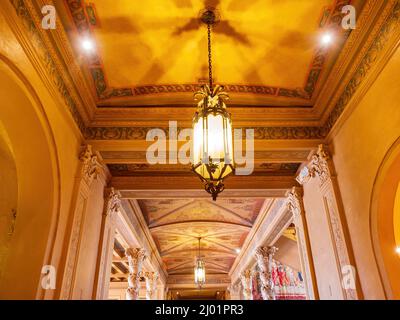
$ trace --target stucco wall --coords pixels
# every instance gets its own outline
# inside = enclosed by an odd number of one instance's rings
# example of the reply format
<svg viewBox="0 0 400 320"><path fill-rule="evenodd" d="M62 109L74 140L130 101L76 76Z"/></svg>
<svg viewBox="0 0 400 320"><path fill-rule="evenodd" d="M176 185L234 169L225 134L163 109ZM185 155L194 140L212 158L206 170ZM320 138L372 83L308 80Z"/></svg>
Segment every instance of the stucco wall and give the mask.
<svg viewBox="0 0 400 320"><path fill-rule="evenodd" d="M358 271L363 292L366 299L381 299L385 297L373 251L370 232L370 202L375 178L385 155L391 146L400 135L400 51L398 49L369 90L345 122L336 135L330 145L344 207L353 247Z"/></svg>

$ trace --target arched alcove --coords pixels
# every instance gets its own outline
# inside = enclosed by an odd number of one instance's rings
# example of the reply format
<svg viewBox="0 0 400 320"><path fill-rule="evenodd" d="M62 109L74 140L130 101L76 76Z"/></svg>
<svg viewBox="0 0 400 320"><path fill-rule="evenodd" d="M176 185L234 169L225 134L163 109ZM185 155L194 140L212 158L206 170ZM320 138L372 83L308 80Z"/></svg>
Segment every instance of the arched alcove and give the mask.
<svg viewBox="0 0 400 320"><path fill-rule="evenodd" d="M17 179L16 166L13 153L8 136L0 122L0 282L1 280L6 263L9 251L10 241L12 237L15 225L16 214L18 193Z"/></svg>
<svg viewBox="0 0 400 320"><path fill-rule="evenodd" d="M399 244L399 220L400 210L399 206L400 164L400 137L390 149L386 155L381 165L375 180L374 188L371 201L371 229L372 239L375 255L386 294L388 299L400 299L400 255L396 252L396 248Z"/></svg>
<svg viewBox="0 0 400 320"><path fill-rule="evenodd" d="M9 147L12 152L18 188L16 203L16 217L0 284L0 298L9 299L36 299L40 290L41 271L43 265L48 263L52 245L52 235L59 205L58 168L55 146L50 127L41 104L32 87L23 76L8 59L0 55L0 127L3 131L2 136L6 136ZM11 195L12 191L7 193Z"/></svg>

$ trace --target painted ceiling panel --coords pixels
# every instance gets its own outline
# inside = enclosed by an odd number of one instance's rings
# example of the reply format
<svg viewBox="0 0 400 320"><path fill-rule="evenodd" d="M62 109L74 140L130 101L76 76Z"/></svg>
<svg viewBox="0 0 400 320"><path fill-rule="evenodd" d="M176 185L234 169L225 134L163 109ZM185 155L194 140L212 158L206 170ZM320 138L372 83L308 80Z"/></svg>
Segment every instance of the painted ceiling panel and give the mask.
<svg viewBox="0 0 400 320"><path fill-rule="evenodd" d="M206 199L144 199L138 201L140 207L149 227L151 233L166 266L169 274L192 274L195 260L199 253L198 241L201 237L201 255L205 261L208 273L227 274L237 256L237 248L241 248L263 205L265 199L220 199L216 202Z"/></svg>

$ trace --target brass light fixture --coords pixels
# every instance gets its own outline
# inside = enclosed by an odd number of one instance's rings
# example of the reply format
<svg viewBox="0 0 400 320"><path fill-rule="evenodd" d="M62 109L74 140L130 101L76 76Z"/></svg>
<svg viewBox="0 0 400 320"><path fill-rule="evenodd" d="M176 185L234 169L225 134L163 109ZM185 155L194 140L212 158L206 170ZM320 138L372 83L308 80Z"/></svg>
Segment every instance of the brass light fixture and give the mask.
<svg viewBox="0 0 400 320"><path fill-rule="evenodd" d="M205 283L205 265L204 261L201 256L201 251L200 244L201 238L198 238L199 249L198 256L196 259L194 271L194 278L195 282L198 286L200 289Z"/></svg>
<svg viewBox="0 0 400 320"><path fill-rule="evenodd" d="M211 27L217 23L218 18L213 10L205 10L201 17L201 21L207 25L208 35L208 45L209 85L203 85L199 91L195 93L194 97L198 104L198 108L193 119L193 162L192 169L200 178L204 183L206 191L211 194L214 201L216 201L218 194L224 190L224 179L234 172L233 146L232 131L232 123L230 114L227 112L225 102L229 98L222 85L213 86L212 70Z"/></svg>

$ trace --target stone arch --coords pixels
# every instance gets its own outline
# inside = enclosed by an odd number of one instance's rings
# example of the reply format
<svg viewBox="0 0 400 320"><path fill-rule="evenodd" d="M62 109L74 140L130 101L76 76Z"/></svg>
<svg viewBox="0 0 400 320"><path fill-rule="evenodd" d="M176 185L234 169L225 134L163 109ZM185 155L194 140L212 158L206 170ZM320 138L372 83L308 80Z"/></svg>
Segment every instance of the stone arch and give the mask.
<svg viewBox="0 0 400 320"><path fill-rule="evenodd" d="M14 157L18 186L14 232L10 240L8 257L5 263L3 276L0 281L0 298L34 299L42 297L43 292L40 286L42 265L51 264L53 247L60 205L59 168L54 138L47 118L39 99L34 90L25 77L8 58L0 54L0 124L7 138Z"/></svg>
<svg viewBox="0 0 400 320"><path fill-rule="evenodd" d="M396 196L399 196L400 191L400 137L391 147L385 156L378 171L375 181L371 201L371 208L370 217L371 233L374 252L387 299L400 299L400 275L398 271L400 268L400 256L396 252L396 246L399 246L400 236L399 224L400 218L396 215L400 215L400 208L395 209Z"/></svg>

